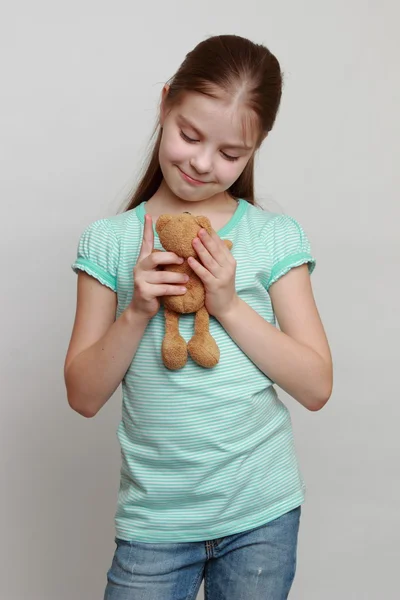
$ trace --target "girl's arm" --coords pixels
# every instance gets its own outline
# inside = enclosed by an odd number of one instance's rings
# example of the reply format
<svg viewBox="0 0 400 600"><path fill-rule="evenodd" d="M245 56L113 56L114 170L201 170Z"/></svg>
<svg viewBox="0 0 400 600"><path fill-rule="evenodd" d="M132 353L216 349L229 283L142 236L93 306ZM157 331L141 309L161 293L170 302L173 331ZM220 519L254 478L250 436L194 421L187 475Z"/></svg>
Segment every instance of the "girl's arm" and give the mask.
<svg viewBox="0 0 400 600"><path fill-rule="evenodd" d="M257 366L264 373L290 395L311 411L317 411L325 405L331 395L333 375L332 359L328 343L314 299L307 264L291 270L270 286L269 292L280 330L265 320L240 298L236 297L231 309L222 314L218 319L235 342Z"/></svg>
<svg viewBox="0 0 400 600"><path fill-rule="evenodd" d="M200 260L192 258L188 259L190 265L203 282L206 292L206 305L208 312L217 319L240 348L258 367L268 377L309 410L315 411L321 409L329 399L332 389L332 361L329 347L313 296L308 266L304 264L298 267L294 267L270 286L269 291L274 311L278 320L281 331L263 318L236 294L235 285L236 261L214 230L210 236L205 230L200 230L198 236L192 241Z"/></svg>
<svg viewBox="0 0 400 600"><path fill-rule="evenodd" d="M160 297L166 295L183 295L186 291L187 275L166 270L158 271L159 267L182 263L183 259L171 252L153 252L154 242L154 235L151 217L146 215L142 244L138 260L133 270L134 290L132 301L119 318L115 320L117 297L115 292L84 272L78 273L78 291L76 315L71 339L65 362L64 372L69 404L76 411L86 417L94 416L112 395L121 382L133 359L150 319L158 312L160 305Z"/></svg>
<svg viewBox="0 0 400 600"><path fill-rule="evenodd" d="M122 380L132 360L149 321L149 317L135 311L129 306L115 321L116 303L116 293L82 271L78 276L78 289L76 315L70 343L65 361L64 372L68 401L72 408L85 417L93 417L102 407L112 395Z"/></svg>

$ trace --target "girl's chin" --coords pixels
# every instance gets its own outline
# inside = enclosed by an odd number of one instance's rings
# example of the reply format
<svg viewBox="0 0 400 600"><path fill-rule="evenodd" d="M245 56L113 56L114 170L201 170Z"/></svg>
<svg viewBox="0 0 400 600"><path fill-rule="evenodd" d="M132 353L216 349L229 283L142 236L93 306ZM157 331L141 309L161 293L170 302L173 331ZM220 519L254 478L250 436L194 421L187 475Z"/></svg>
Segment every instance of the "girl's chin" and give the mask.
<svg viewBox="0 0 400 600"><path fill-rule="evenodd" d="M188 202L196 202L208 199L216 193L210 193L209 188L207 191L194 188L193 190L188 190L186 186L167 185L171 192L179 199Z"/></svg>

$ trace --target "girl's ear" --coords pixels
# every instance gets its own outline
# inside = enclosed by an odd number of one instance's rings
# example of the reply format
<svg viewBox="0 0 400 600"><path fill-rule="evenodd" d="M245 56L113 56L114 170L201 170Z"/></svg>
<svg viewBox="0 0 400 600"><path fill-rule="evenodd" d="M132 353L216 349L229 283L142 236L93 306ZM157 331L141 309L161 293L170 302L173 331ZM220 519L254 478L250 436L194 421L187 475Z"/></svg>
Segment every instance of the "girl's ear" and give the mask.
<svg viewBox="0 0 400 600"><path fill-rule="evenodd" d="M160 107L160 126L163 127L166 114L166 110L165 106L166 102L166 99L168 95L170 87L169 84L165 84L162 91Z"/></svg>

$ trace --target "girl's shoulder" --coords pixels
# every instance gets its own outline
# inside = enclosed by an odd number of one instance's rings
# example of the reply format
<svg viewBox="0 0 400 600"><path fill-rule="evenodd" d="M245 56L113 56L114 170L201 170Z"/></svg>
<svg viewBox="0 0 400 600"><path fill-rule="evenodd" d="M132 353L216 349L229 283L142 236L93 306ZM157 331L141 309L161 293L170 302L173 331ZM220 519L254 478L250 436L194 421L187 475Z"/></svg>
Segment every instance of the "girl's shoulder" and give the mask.
<svg viewBox="0 0 400 600"><path fill-rule="evenodd" d="M84 229L81 235L81 240L93 240L100 239L104 242L112 243L119 245L126 238L132 239L137 236L141 238L142 234L142 226L137 214L137 207L119 214L101 218L90 222Z"/></svg>
<svg viewBox="0 0 400 600"><path fill-rule="evenodd" d="M248 208L246 212L247 221L251 227L254 233L258 234L263 239L274 237L279 242L279 237L289 235L304 235L304 231L302 226L297 219L290 215L283 213L274 212L264 208L259 205L255 205L249 204Z"/></svg>
<svg viewBox="0 0 400 600"><path fill-rule="evenodd" d="M119 270L121 253L126 253L130 250L136 251L140 246L142 237L142 229L141 224L137 217L136 208L123 213L93 221L84 229L79 238L76 258L71 268L76 272L83 270L95 277L102 283L117 292L117 274Z"/></svg>
<svg viewBox="0 0 400 600"><path fill-rule="evenodd" d="M137 207L127 211L98 220L103 223L120 239L127 235L131 235L136 230L141 236L141 222L138 216L138 211L139 207ZM94 226L96 221L91 225Z"/></svg>
<svg viewBox="0 0 400 600"><path fill-rule="evenodd" d="M250 205L246 212L247 222L248 245L253 247L254 251L267 258L271 275L268 286L283 274L293 267L304 263L308 263L310 275L315 267L316 261L312 254L311 245L308 236L300 223L290 215L269 211L257 206Z"/></svg>

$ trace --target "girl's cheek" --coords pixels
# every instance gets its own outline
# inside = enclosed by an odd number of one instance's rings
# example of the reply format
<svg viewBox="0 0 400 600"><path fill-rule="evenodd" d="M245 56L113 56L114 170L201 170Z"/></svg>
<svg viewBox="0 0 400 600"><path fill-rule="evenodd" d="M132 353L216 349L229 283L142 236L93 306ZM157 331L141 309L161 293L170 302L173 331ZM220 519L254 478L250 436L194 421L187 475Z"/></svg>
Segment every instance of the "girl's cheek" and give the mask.
<svg viewBox="0 0 400 600"><path fill-rule="evenodd" d="M165 144L164 149L164 155L168 157L169 160L181 160L189 156L189 153L186 144L185 146L183 140L179 137L178 139L170 140Z"/></svg>
<svg viewBox="0 0 400 600"><path fill-rule="evenodd" d="M235 163L227 163L221 171L220 179L230 184L236 181L242 172L245 167L239 166Z"/></svg>

